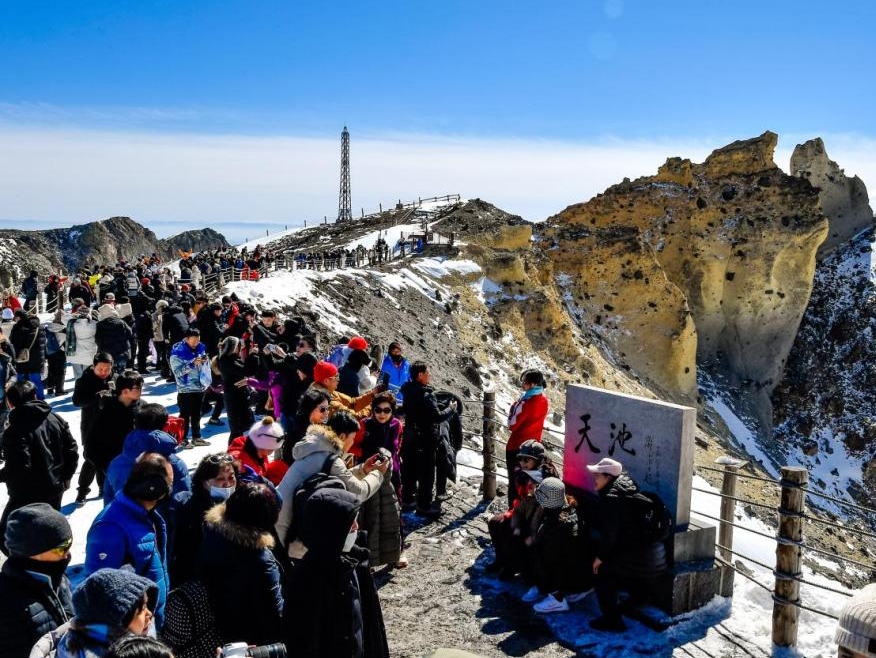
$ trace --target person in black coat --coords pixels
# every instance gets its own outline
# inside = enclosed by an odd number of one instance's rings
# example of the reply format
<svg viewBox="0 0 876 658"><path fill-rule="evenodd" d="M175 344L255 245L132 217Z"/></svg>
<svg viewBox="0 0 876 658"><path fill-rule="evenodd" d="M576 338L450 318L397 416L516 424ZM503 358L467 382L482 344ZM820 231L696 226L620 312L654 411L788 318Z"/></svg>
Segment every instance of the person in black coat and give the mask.
<svg viewBox="0 0 876 658"><path fill-rule="evenodd" d="M196 325L201 333L201 342L205 345L208 355L212 357L218 355L219 351L219 344L225 333L225 327L221 320L222 304L214 302L200 310L197 316Z"/></svg>
<svg viewBox="0 0 876 658"><path fill-rule="evenodd" d="M95 356L93 362L75 382L72 400L72 404L82 409L80 420L80 435L84 443L89 435L100 410L100 402L105 396L110 395L110 386L114 386L113 377L113 360L111 354L99 352ZM90 486L96 474L101 497L103 488L104 474L96 469L93 463L86 455L78 478L77 504L83 504L90 490Z"/></svg>
<svg viewBox="0 0 876 658"><path fill-rule="evenodd" d="M204 518L208 510L217 504L226 501L236 488L238 480L238 465L228 453L216 453L205 457L198 465L192 479L192 490L178 493L174 498L175 516L175 532L173 550L168 552L170 557L169 568L172 586L176 587L194 578L198 553L203 536Z"/></svg>
<svg viewBox="0 0 876 658"><path fill-rule="evenodd" d="M524 597L525 602L535 601L534 610L541 613L551 613L569 610L569 603L582 599L592 590L592 578L589 548L574 507L570 506L565 493L565 486L559 478L547 477L535 488L534 497L541 511L540 521L527 551L523 566L524 579L535 584Z"/></svg>
<svg viewBox="0 0 876 658"><path fill-rule="evenodd" d="M432 516L439 514L440 510L433 506L433 488L436 476L436 465L440 423L449 418L457 409L456 403L452 402L442 411L439 407L433 390L430 386L431 374L426 364L418 360L411 366L410 373L411 380L402 386L402 394L405 401L405 422L401 453L402 469L401 473L403 508L410 509L416 503L417 514Z"/></svg>
<svg viewBox="0 0 876 658"><path fill-rule="evenodd" d="M209 592L217 625L224 643L245 641L249 644L263 645L281 641L284 603L282 587L282 567L274 555L275 537L273 529L279 514L279 502L273 488L261 483L241 483L225 502L212 507L205 516L204 533L197 559L198 578L203 582ZM292 650L291 655L299 655Z"/></svg>
<svg viewBox="0 0 876 658"><path fill-rule="evenodd" d="M244 434L253 424L254 418L250 403L250 390L245 382L247 375L244 362L240 357L241 341L233 336L226 336L220 345L220 352L217 361L223 384L223 400L229 426L229 442L235 438Z"/></svg>
<svg viewBox="0 0 876 658"><path fill-rule="evenodd" d="M360 506L357 495L342 489L321 488L312 493L304 506L298 538L307 550L302 558L295 561L290 571L286 590L288 594L284 614L285 641L289 654L306 658L383 658L389 655L379 598L368 567L368 550L356 544L367 540L359 536L356 518Z"/></svg>
<svg viewBox="0 0 876 658"><path fill-rule="evenodd" d="M71 557L69 550L72 543L72 531L65 517L46 503L35 503L17 509L10 516L4 538L10 555L0 571L0 655L4 658L28 658L35 643L45 634L68 622L74 616L70 586L65 573Z"/></svg>
<svg viewBox="0 0 876 658"><path fill-rule="evenodd" d="M134 371L127 370L115 379L115 395L101 397L100 409L90 430L84 441L84 453L87 459L93 462L98 471L105 474L111 461L121 453L125 438L134 428L134 417L139 405L143 382L142 376Z"/></svg>
<svg viewBox="0 0 876 658"><path fill-rule="evenodd" d="M95 341L99 352L107 352L113 356L115 373L120 373L124 371L131 356L131 342L133 338L133 332L126 322L119 317L115 309L110 304L105 304L97 309L99 320L96 326Z"/></svg>
<svg viewBox="0 0 876 658"><path fill-rule="evenodd" d="M46 341L45 330L41 327L39 318L35 316L29 316L22 310L17 310L14 315L18 319L10 332L9 339L17 355L21 356L24 349L29 350L29 360L22 362L16 360L16 367L19 381L26 379L32 382L37 390L37 396L40 400L44 399L44 389L42 379L42 372L46 357Z"/></svg>
<svg viewBox="0 0 876 658"><path fill-rule="evenodd" d="M631 515L632 508L629 499L639 491L638 485L623 471L621 463L609 458L604 458L598 464L586 466L592 475L598 498L589 514L590 538L593 556L592 569L595 576L595 588L602 616L590 621L590 626L597 630L618 632L626 629L618 606L618 590L623 584L634 593L650 580L664 573L667 568L665 545L661 542L642 543L639 536L638 520Z"/></svg>
<svg viewBox="0 0 876 658"><path fill-rule="evenodd" d="M164 311L162 322L162 329L168 349L184 339L185 333L189 327L189 323L181 307L177 304L173 304Z"/></svg>
<svg viewBox="0 0 876 658"><path fill-rule="evenodd" d="M147 359L150 354L150 350L149 345L154 335L153 323L151 313L147 307L136 313L135 320L135 334L137 342L137 371L141 374L146 374L147 370Z"/></svg>
<svg viewBox="0 0 876 658"><path fill-rule="evenodd" d="M7 403L11 409L8 420L8 425L2 435L2 449L5 460L4 468L0 472L0 481L6 481L9 498L0 521L0 538L12 511L29 503L44 502L56 509L60 509L63 492L68 489L78 463L78 446L65 420L53 412L47 403L36 399L36 389L29 380L14 383L7 393Z"/></svg>

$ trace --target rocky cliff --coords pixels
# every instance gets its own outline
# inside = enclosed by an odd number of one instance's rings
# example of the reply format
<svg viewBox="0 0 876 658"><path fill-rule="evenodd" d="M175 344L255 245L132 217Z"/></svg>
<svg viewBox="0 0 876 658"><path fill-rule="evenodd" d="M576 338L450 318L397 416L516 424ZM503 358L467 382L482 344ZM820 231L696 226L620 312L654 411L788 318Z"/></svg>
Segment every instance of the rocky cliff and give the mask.
<svg viewBox="0 0 876 658"><path fill-rule="evenodd" d="M753 139L735 142L712 153L702 165L671 157L655 175L617 184L588 202L571 206L539 227L535 236L554 272L554 280L576 322L598 334L622 361L675 399L691 401L696 396L696 366L712 369L738 390L765 435L770 431L772 415L769 394L778 382L809 300L818 248L828 234L828 221L820 209L818 193L807 180L784 174L772 160L778 136L769 132Z"/></svg>
<svg viewBox="0 0 876 658"><path fill-rule="evenodd" d="M829 254L839 246L849 243L857 234L873 227L873 212L869 205L867 190L862 180L856 176L852 178L846 177L843 170L827 156L824 144L820 137L796 146L791 158L790 167L791 174L808 180L818 191L820 207L830 223L829 235L819 249L819 260Z"/></svg>
<svg viewBox="0 0 876 658"><path fill-rule="evenodd" d="M44 274L54 271L69 272L84 264L112 264L121 259L130 260L157 252L164 259L178 258L177 249L191 249L200 250L227 246L227 240L211 228L188 232L160 241L152 231L127 217L113 217L108 219L68 228L38 231L0 230L0 284L4 287L17 285L32 268Z"/></svg>

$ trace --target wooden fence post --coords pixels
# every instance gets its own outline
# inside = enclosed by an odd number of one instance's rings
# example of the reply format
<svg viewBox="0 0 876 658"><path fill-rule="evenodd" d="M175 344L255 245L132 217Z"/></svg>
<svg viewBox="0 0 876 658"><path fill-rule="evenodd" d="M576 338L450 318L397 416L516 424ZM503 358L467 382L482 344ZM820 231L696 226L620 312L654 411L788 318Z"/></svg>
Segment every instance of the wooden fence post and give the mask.
<svg viewBox="0 0 876 658"><path fill-rule="evenodd" d="M720 523L719 530L719 554L727 563L732 563L733 533L733 525L735 506L736 501L728 497L736 497L737 472L739 468L746 463L726 457L718 458L715 463L723 465L724 470L721 493Z"/></svg>
<svg viewBox="0 0 876 658"><path fill-rule="evenodd" d="M483 426L483 443L482 447L483 465L483 496L485 500L493 500L496 496L497 483L496 478L495 449L495 391L484 391Z"/></svg>
<svg viewBox="0 0 876 658"><path fill-rule="evenodd" d="M802 542L803 513L805 493L800 489L808 484L808 472L805 468L782 466L782 483L778 537L776 557L774 600L772 620L772 640L776 646L793 646L797 643L799 620L799 609L795 604L799 602L800 583L796 579L801 577L801 547L787 542Z"/></svg>

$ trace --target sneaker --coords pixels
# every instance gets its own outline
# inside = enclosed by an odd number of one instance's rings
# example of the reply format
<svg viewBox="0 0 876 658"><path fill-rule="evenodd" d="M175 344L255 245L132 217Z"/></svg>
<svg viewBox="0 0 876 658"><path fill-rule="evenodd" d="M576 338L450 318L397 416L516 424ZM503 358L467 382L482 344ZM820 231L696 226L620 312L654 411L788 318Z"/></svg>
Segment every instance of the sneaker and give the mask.
<svg viewBox="0 0 876 658"><path fill-rule="evenodd" d="M183 441L185 442L181 443L178 449L181 450L186 450L191 449L194 447L190 441Z"/></svg>
<svg viewBox="0 0 876 658"><path fill-rule="evenodd" d="M580 592L565 595L565 600L569 603L573 603L578 602L584 599L591 593L595 590L591 587L590 589Z"/></svg>
<svg viewBox="0 0 876 658"><path fill-rule="evenodd" d="M564 612L569 610L568 602L564 599L558 600L550 593L545 599L533 606L534 611L538 613L545 613Z"/></svg>
<svg viewBox="0 0 876 658"><path fill-rule="evenodd" d="M193 446L198 446L198 447L211 445L208 441L200 437L199 437L192 439L191 444Z"/></svg>
<svg viewBox="0 0 876 658"><path fill-rule="evenodd" d="M211 418L207 421L209 425L220 426L224 426L224 424L222 420L218 418Z"/></svg>
<svg viewBox="0 0 876 658"><path fill-rule="evenodd" d="M541 598L542 595L537 586L533 586L521 597L521 601L529 603L534 602Z"/></svg>
<svg viewBox="0 0 876 658"><path fill-rule="evenodd" d="M615 632L622 632L628 630L623 620L620 616L614 617L603 616L592 620L589 623L590 628L598 631Z"/></svg>
<svg viewBox="0 0 876 658"><path fill-rule="evenodd" d="M404 569L408 567L409 563L407 556L403 551L400 556L395 565L396 569Z"/></svg>
<svg viewBox="0 0 876 658"><path fill-rule="evenodd" d="M85 497L77 497L75 501L75 505L78 507L82 507L85 505L86 501Z"/></svg>

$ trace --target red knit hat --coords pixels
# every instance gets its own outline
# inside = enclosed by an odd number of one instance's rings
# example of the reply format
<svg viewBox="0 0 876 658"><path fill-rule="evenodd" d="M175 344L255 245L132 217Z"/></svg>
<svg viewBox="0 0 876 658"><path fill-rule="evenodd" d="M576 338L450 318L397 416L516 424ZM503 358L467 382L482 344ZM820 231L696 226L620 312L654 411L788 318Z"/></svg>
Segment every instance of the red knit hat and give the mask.
<svg viewBox="0 0 876 658"><path fill-rule="evenodd" d="M368 344L365 338L360 336L355 336L348 341L347 345L350 349L359 350L363 350L363 351L368 349Z"/></svg>
<svg viewBox="0 0 876 658"><path fill-rule="evenodd" d="M330 362L324 361L320 361L314 366L313 373L313 378L315 383L321 383L330 378L338 374L338 368Z"/></svg>

